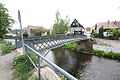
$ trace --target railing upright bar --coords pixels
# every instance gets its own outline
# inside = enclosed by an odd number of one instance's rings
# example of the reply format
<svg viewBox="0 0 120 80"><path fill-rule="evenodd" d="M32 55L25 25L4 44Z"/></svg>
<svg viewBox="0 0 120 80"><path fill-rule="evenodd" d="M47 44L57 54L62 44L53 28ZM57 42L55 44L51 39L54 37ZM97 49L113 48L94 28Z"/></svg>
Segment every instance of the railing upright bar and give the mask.
<svg viewBox="0 0 120 80"><path fill-rule="evenodd" d="M41 76L40 71L41 73L40 68L40 56L38 54L38 70L39 80L41 80Z"/></svg>
<svg viewBox="0 0 120 80"><path fill-rule="evenodd" d="M33 65L38 72L39 69L38 68L30 57L26 52L27 56Z"/></svg>

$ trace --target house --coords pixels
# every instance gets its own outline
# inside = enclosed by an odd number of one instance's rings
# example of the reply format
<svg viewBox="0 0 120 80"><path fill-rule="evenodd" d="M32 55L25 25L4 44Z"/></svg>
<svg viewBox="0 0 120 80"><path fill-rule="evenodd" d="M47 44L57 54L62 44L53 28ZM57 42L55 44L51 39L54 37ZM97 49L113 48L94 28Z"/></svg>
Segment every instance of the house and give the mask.
<svg viewBox="0 0 120 80"><path fill-rule="evenodd" d="M29 25L27 27L27 31L28 37L41 36L47 35L47 29L42 27Z"/></svg>
<svg viewBox="0 0 120 80"><path fill-rule="evenodd" d="M92 28L93 27L86 27L85 30L85 35L90 36L91 36Z"/></svg>
<svg viewBox="0 0 120 80"><path fill-rule="evenodd" d="M116 29L120 30L120 21L115 21L117 20L110 22L108 19L108 22L103 22L95 24L94 29L95 30L100 30L98 29L103 28L105 30L112 29Z"/></svg>
<svg viewBox="0 0 120 80"><path fill-rule="evenodd" d="M22 35L19 33L21 33L21 29L13 29L11 33L16 34L18 36ZM23 33L26 32L27 28L25 27L22 29Z"/></svg>
<svg viewBox="0 0 120 80"><path fill-rule="evenodd" d="M113 29L118 29L116 30L120 31L120 21L115 21L117 20L110 22L109 20L106 22L102 22L95 24L95 27L94 25L93 30L97 31L99 34L102 29L102 33L103 31L104 36L107 36L107 34L106 30Z"/></svg>
<svg viewBox="0 0 120 80"><path fill-rule="evenodd" d="M82 34L80 35L84 34L84 30L83 32L84 27L75 19L74 20L71 24L67 33L68 34Z"/></svg>

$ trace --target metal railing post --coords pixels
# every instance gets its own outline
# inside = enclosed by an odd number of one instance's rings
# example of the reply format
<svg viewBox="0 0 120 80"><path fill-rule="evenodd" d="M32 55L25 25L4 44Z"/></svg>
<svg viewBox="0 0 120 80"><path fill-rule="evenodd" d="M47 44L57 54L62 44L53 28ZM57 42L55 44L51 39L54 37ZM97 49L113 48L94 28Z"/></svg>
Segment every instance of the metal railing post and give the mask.
<svg viewBox="0 0 120 80"><path fill-rule="evenodd" d="M40 71L41 73L40 68L40 56L38 54L38 70L39 80L41 80L41 76Z"/></svg>
<svg viewBox="0 0 120 80"><path fill-rule="evenodd" d="M25 54L25 49L24 42L23 31L22 27L21 18L20 11L18 9L18 21L19 19L21 33L22 43L23 50L23 54Z"/></svg>

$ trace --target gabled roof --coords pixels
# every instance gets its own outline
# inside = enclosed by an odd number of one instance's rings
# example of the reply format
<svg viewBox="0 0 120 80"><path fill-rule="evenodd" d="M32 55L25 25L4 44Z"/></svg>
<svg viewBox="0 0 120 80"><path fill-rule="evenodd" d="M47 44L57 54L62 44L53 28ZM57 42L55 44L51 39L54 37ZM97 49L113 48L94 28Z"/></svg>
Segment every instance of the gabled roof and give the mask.
<svg viewBox="0 0 120 80"><path fill-rule="evenodd" d="M84 28L75 18L74 20L71 24L70 27L73 27L71 28L76 27L82 27L84 30Z"/></svg>
<svg viewBox="0 0 120 80"><path fill-rule="evenodd" d="M27 29L38 29L47 30L49 30L43 27L35 26L29 25L28 24Z"/></svg>
<svg viewBox="0 0 120 80"><path fill-rule="evenodd" d="M35 26L29 25L28 24L27 29L38 29L38 26Z"/></svg>
<svg viewBox="0 0 120 80"><path fill-rule="evenodd" d="M103 27L103 29L111 29L116 28L120 28L120 21L113 21L115 22L111 21L113 22L107 21L109 22L104 22L98 23L94 26L98 28Z"/></svg>

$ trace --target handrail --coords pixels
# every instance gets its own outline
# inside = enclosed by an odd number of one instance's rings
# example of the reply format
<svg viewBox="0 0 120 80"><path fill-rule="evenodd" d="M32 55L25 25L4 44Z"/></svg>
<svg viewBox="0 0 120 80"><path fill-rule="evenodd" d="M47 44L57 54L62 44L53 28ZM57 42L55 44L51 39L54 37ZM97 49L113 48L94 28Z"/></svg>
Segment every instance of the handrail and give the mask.
<svg viewBox="0 0 120 80"><path fill-rule="evenodd" d="M25 46L31 50L41 58L45 61L56 70L60 72L61 73L70 80L79 80L77 79L73 76L58 66L47 59L38 52L30 47L26 44L24 44Z"/></svg>

